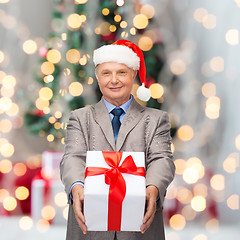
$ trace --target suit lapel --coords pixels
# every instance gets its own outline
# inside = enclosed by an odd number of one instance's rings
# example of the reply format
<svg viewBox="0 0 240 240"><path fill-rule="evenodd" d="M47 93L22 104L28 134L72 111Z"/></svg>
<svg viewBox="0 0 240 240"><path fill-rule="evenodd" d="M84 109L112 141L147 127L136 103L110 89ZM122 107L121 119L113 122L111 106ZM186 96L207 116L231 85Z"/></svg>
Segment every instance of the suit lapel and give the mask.
<svg viewBox="0 0 240 240"><path fill-rule="evenodd" d="M130 105L124 118L119 131L117 140L116 145L116 151L120 151L121 148L128 134L136 125L140 120L142 117L142 112L144 111L144 107L143 107L139 104L133 99L131 105Z"/></svg>
<svg viewBox="0 0 240 240"><path fill-rule="evenodd" d="M115 141L112 126L110 116L106 107L102 99L98 103L93 106L94 107L93 109L95 117L96 122L98 123L102 130L107 140L114 150L115 150Z"/></svg>

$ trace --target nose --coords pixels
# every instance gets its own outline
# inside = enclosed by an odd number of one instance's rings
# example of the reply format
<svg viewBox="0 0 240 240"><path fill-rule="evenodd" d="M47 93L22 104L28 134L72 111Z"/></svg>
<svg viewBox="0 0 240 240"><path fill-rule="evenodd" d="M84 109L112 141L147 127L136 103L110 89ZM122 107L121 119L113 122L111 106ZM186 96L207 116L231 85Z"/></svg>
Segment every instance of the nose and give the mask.
<svg viewBox="0 0 240 240"><path fill-rule="evenodd" d="M118 82L117 74L113 73L112 77L111 82L115 84Z"/></svg>

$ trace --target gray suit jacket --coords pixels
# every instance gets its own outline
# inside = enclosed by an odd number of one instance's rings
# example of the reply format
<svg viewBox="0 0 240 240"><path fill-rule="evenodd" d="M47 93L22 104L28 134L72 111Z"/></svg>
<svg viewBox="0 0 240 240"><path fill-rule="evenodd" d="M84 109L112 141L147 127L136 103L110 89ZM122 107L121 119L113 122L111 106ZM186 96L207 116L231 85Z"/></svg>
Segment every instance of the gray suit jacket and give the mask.
<svg viewBox="0 0 240 240"><path fill-rule="evenodd" d="M84 182L85 168L86 151L128 151L145 152L146 170L146 186L150 185L154 185L159 189L160 200L157 205L157 211L153 222L150 227L143 235L138 232L89 232L84 236L77 224L70 199L69 200L70 205L69 210L67 233L67 240L87 240L91 239L102 240L112 240L117 237L117 239L130 239L137 240L141 239L148 240L154 239L159 240L164 239L164 232L162 220L162 206L167 188L173 179L175 171L172 154L170 146L170 125L167 113L160 110L144 107L140 105L133 99L133 100L124 118L120 128L116 144L115 143L111 121L109 114L103 100L94 105L79 109L71 112L65 138L65 151L60 166L61 178L66 190L67 195L72 184L77 181Z"/></svg>

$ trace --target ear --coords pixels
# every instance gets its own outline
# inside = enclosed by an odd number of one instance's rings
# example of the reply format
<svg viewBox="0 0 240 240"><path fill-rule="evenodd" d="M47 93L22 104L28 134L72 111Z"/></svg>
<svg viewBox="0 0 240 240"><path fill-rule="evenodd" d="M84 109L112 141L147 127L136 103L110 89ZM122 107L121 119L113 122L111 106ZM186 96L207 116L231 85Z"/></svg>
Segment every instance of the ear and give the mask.
<svg viewBox="0 0 240 240"><path fill-rule="evenodd" d="M97 71L97 66L95 69L95 75L97 80L98 80Z"/></svg>
<svg viewBox="0 0 240 240"><path fill-rule="evenodd" d="M135 79L137 74L137 70L133 70L133 79Z"/></svg>

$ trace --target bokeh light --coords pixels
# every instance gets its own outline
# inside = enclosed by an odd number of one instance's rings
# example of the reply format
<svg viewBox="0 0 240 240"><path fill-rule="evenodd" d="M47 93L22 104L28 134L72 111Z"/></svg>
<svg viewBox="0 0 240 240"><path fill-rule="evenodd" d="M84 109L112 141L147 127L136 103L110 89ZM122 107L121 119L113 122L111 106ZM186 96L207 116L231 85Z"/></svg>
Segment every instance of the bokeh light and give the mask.
<svg viewBox="0 0 240 240"><path fill-rule="evenodd" d="M124 5L124 0L116 0L117 7L118 6L120 7Z"/></svg>
<svg viewBox="0 0 240 240"><path fill-rule="evenodd" d="M196 216L196 211L193 210L190 204L187 205L183 207L181 212L183 216L184 216L187 221L192 221Z"/></svg>
<svg viewBox="0 0 240 240"><path fill-rule="evenodd" d="M62 112L58 111L56 111L55 114L54 114L57 119L60 119L62 116Z"/></svg>
<svg viewBox="0 0 240 240"><path fill-rule="evenodd" d="M208 221L207 222L205 226L208 231L208 232L215 233L219 230L219 221L215 218L213 218Z"/></svg>
<svg viewBox="0 0 240 240"><path fill-rule="evenodd" d="M220 174L217 174L213 176L210 181L210 184L213 189L217 191L221 191L224 190L225 186L225 178L224 176Z"/></svg>
<svg viewBox="0 0 240 240"><path fill-rule="evenodd" d="M26 173L27 169L26 165L23 163L16 163L13 168L14 173L18 176L22 176Z"/></svg>
<svg viewBox="0 0 240 240"><path fill-rule="evenodd" d="M12 100L10 98L6 97L1 97L0 100L0 110L5 111L7 111L11 108L12 104Z"/></svg>
<svg viewBox="0 0 240 240"><path fill-rule="evenodd" d="M234 154L230 155L223 161L223 169L228 173L235 173L238 166L238 160L234 155Z"/></svg>
<svg viewBox="0 0 240 240"><path fill-rule="evenodd" d="M183 141L189 141L193 138L194 134L194 132L191 126L187 125L185 125L181 126L177 131L177 134L180 140L181 139Z"/></svg>
<svg viewBox="0 0 240 240"><path fill-rule="evenodd" d="M102 14L105 16L107 16L110 12L108 8L103 8L102 10Z"/></svg>
<svg viewBox="0 0 240 240"><path fill-rule="evenodd" d="M8 143L4 143L1 147L0 145L0 153L4 156L2 157L7 157L7 158L12 156L14 153L15 149L13 145L11 143L7 142ZM2 161L4 161L3 159Z"/></svg>
<svg viewBox="0 0 240 240"><path fill-rule="evenodd" d="M87 64L87 59L86 55L82 55L84 56L81 58L80 57L79 64L83 66Z"/></svg>
<svg viewBox="0 0 240 240"><path fill-rule="evenodd" d="M53 134L49 134L47 137L47 141L49 142L53 142L55 138Z"/></svg>
<svg viewBox="0 0 240 240"><path fill-rule="evenodd" d="M199 234L195 236L192 240L207 240L208 239L206 235L204 234Z"/></svg>
<svg viewBox="0 0 240 240"><path fill-rule="evenodd" d="M10 89L14 87L15 87L16 83L16 79L15 77L11 75L8 75L4 77L2 81L2 85L6 88Z"/></svg>
<svg viewBox="0 0 240 240"><path fill-rule="evenodd" d="M206 198L208 194L208 189L207 185L206 185L202 183L198 183L200 184L196 184L193 189L194 196L195 195L204 196L202 197Z"/></svg>
<svg viewBox="0 0 240 240"><path fill-rule="evenodd" d="M183 229L185 227L186 223L185 217L183 215L179 214L176 214L172 216L169 221L170 227L174 229L175 230L179 231Z"/></svg>
<svg viewBox="0 0 240 240"><path fill-rule="evenodd" d="M41 212L41 217L42 215L43 219L47 220L51 220L55 217L56 213L56 212L55 208L49 205L45 205L47 206L44 206Z"/></svg>
<svg viewBox="0 0 240 240"><path fill-rule="evenodd" d="M110 24L109 29L111 32L115 32L117 29L118 28L114 25L111 25Z"/></svg>
<svg viewBox="0 0 240 240"><path fill-rule="evenodd" d="M73 13L69 15L67 19L67 23L70 28L74 30L75 30L79 29L82 24L82 19L80 15L76 13Z"/></svg>
<svg viewBox="0 0 240 240"><path fill-rule="evenodd" d="M235 46L233 45L238 45L239 43L239 33L238 29L231 29L229 30L228 30L225 36L226 42L229 44Z"/></svg>
<svg viewBox="0 0 240 240"><path fill-rule="evenodd" d="M0 92L2 96L3 97L5 97L9 98L13 97L13 96L15 93L15 89L13 88L7 88L4 86L2 86L1 90L0 88ZM7 110L8 111L11 109ZM13 106L13 103L12 104Z"/></svg>
<svg viewBox="0 0 240 240"><path fill-rule="evenodd" d="M206 102L205 112L206 116L210 119L215 119L219 118L220 112L220 98L219 98L215 96L211 97L209 97Z"/></svg>
<svg viewBox="0 0 240 240"><path fill-rule="evenodd" d="M192 192L188 189L184 187L180 187L178 190L177 195L177 200L183 204L187 204L191 202L192 198Z"/></svg>
<svg viewBox="0 0 240 240"><path fill-rule="evenodd" d="M197 182L199 178L199 175L198 170L192 167L188 168L186 168L183 173L183 179L186 183L191 184L192 184Z"/></svg>
<svg viewBox="0 0 240 240"><path fill-rule="evenodd" d="M16 198L20 200L24 200L28 198L29 196L29 191L26 187L22 186L18 187L15 191L15 194Z"/></svg>
<svg viewBox="0 0 240 240"><path fill-rule="evenodd" d="M140 37L140 38L138 42L138 45L142 51L147 51L151 50L153 46L153 42L151 38L147 36L144 36Z"/></svg>
<svg viewBox="0 0 240 240"><path fill-rule="evenodd" d="M79 96L81 95L83 91L83 87L81 83L77 82L74 82L70 84L69 89L70 94L74 96Z"/></svg>
<svg viewBox="0 0 240 240"><path fill-rule="evenodd" d="M122 18L119 14L115 15L114 18L115 22L120 22Z"/></svg>
<svg viewBox="0 0 240 240"><path fill-rule="evenodd" d="M128 24L127 23L126 21L121 21L120 26L120 27L124 29L125 28L126 28Z"/></svg>
<svg viewBox="0 0 240 240"><path fill-rule="evenodd" d="M61 54L58 50L54 49L50 49L52 50L49 50L46 56L46 57L48 61L54 64L59 63L61 59Z"/></svg>
<svg viewBox="0 0 240 240"><path fill-rule="evenodd" d="M54 116L50 116L52 117L49 117L48 121L50 121L48 122L52 124L56 122L56 118Z"/></svg>
<svg viewBox="0 0 240 240"><path fill-rule="evenodd" d="M88 83L89 85L93 84L94 80L92 77L89 77L88 79Z"/></svg>
<svg viewBox="0 0 240 240"><path fill-rule="evenodd" d="M141 14L136 15L133 19L133 22L134 26L138 29L143 29L147 27L148 25L148 19L145 15Z"/></svg>
<svg viewBox="0 0 240 240"><path fill-rule="evenodd" d="M88 0L75 0L73 1L77 4L83 4L87 3Z"/></svg>
<svg viewBox="0 0 240 240"><path fill-rule="evenodd" d="M0 132L7 133L11 131L12 129L12 122L10 120L6 119L2 119L1 121L0 119Z"/></svg>
<svg viewBox="0 0 240 240"><path fill-rule="evenodd" d="M8 210L6 211L11 211L15 210L17 206L17 202L15 198L10 196L8 197L6 197L3 202L3 205L4 209Z"/></svg>
<svg viewBox="0 0 240 240"><path fill-rule="evenodd" d="M0 84L2 84L2 81L6 75L6 73L5 72L0 70Z"/></svg>
<svg viewBox="0 0 240 240"><path fill-rule="evenodd" d="M130 30L130 34L132 35L136 35L136 28L132 27Z"/></svg>
<svg viewBox="0 0 240 240"><path fill-rule="evenodd" d="M22 230L27 231L25 230L29 230L31 229L33 225L33 221L30 217L26 216L22 217L21 218L19 221L19 226Z"/></svg>
<svg viewBox="0 0 240 240"><path fill-rule="evenodd" d="M183 159L176 159L174 162L176 168L175 173L179 175L182 175L184 171L186 168L186 161Z"/></svg>
<svg viewBox="0 0 240 240"><path fill-rule="evenodd" d="M54 80L54 76L52 75L48 75L43 78L43 79L45 83L49 83L53 81Z"/></svg>
<svg viewBox="0 0 240 240"><path fill-rule="evenodd" d="M57 206L62 207L66 206L67 202L67 197L65 192L59 192L61 193L57 193L54 199L55 202Z"/></svg>
<svg viewBox="0 0 240 240"><path fill-rule="evenodd" d="M63 210L63 216L66 221L68 218L68 212L69 208L67 205Z"/></svg>
<svg viewBox="0 0 240 240"><path fill-rule="evenodd" d="M207 29L214 29L216 27L216 23L217 19L216 21L216 16L212 14L208 14L204 16L202 20L202 25Z"/></svg>
<svg viewBox="0 0 240 240"><path fill-rule="evenodd" d="M67 61L71 63L78 63L78 62L80 58L80 52L76 49L71 49L67 51L66 56Z"/></svg>
<svg viewBox="0 0 240 240"><path fill-rule="evenodd" d="M223 58L218 56L219 57L215 57L211 59L210 64L210 68L215 72L220 72L224 71L224 60Z"/></svg>
<svg viewBox="0 0 240 240"><path fill-rule="evenodd" d="M240 134L236 136L235 141L235 145L238 150L240 150Z"/></svg>
<svg viewBox="0 0 240 240"><path fill-rule="evenodd" d="M200 159L196 157L192 157L188 159L187 162L187 168L193 168L197 170L198 172L198 174L199 178L203 178L203 177L205 173L205 169Z"/></svg>
<svg viewBox="0 0 240 240"><path fill-rule="evenodd" d="M208 97L212 97L216 95L216 85L214 83L208 82L209 83L205 83L202 87L202 93L205 97L210 98Z"/></svg>
<svg viewBox="0 0 240 240"><path fill-rule="evenodd" d="M206 208L206 199L202 196L194 196L191 201L191 207L197 212L201 212L205 210Z"/></svg>
<svg viewBox="0 0 240 240"><path fill-rule="evenodd" d="M2 22L2 26L6 28L7 29L12 29L16 27L17 23L17 21L15 17L10 15L7 15L3 18Z"/></svg>
<svg viewBox="0 0 240 240"><path fill-rule="evenodd" d="M151 92L151 97L155 99L161 98L164 93L164 89L163 89L162 85L158 84L160 83L155 83L153 84L149 87L149 88Z"/></svg>
<svg viewBox="0 0 240 240"><path fill-rule="evenodd" d="M173 74L178 75L182 75L186 70L186 63L181 59L176 59L172 61L170 65L170 69Z"/></svg>
<svg viewBox="0 0 240 240"><path fill-rule="evenodd" d="M142 6L140 10L140 13L144 15L149 19L153 18L155 14L155 10L153 6L149 4L146 4Z"/></svg>
<svg viewBox="0 0 240 240"><path fill-rule="evenodd" d="M4 199L9 196L9 192L5 189L0 189L0 203L3 203Z"/></svg>
<svg viewBox="0 0 240 240"><path fill-rule="evenodd" d="M41 88L39 92L39 96L42 100L46 101L50 100L53 96L53 92L51 88L47 87L42 87L44 88Z"/></svg>
<svg viewBox="0 0 240 240"><path fill-rule="evenodd" d="M35 103L36 107L40 110L44 110L45 108L49 106L49 101L47 100L43 100L42 98L38 98Z"/></svg>
<svg viewBox="0 0 240 240"><path fill-rule="evenodd" d="M197 22L202 23L204 18L208 13L209 12L205 9L203 8L199 8L195 10L194 13L194 18Z"/></svg>
<svg viewBox="0 0 240 240"><path fill-rule="evenodd" d="M37 45L35 41L31 40L26 40L23 44L23 51L28 54L34 54L37 50Z"/></svg>
<svg viewBox="0 0 240 240"><path fill-rule="evenodd" d="M227 205L230 209L235 210L239 210L239 195L235 194L233 194L229 197L228 197L227 201Z"/></svg>
<svg viewBox="0 0 240 240"><path fill-rule="evenodd" d="M43 62L41 66L41 70L44 75L49 75L53 73L55 69L55 67L53 63L46 61L47 62Z"/></svg>

